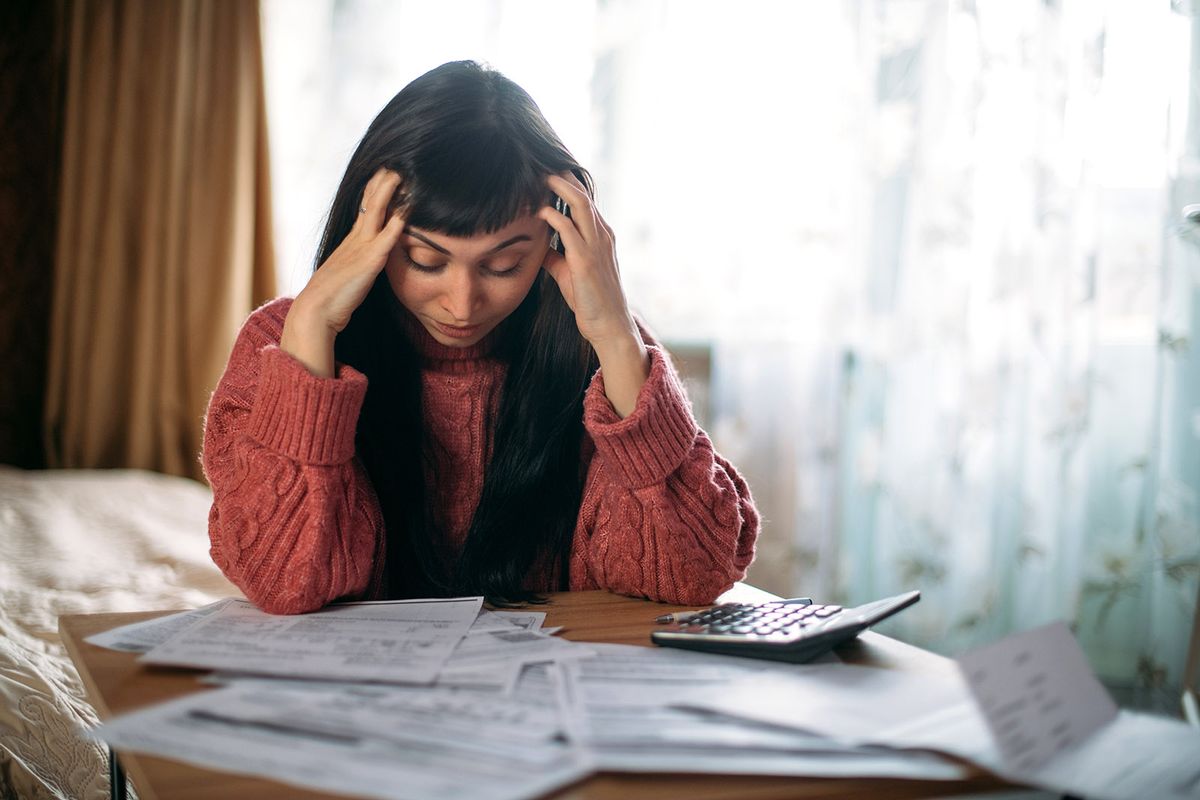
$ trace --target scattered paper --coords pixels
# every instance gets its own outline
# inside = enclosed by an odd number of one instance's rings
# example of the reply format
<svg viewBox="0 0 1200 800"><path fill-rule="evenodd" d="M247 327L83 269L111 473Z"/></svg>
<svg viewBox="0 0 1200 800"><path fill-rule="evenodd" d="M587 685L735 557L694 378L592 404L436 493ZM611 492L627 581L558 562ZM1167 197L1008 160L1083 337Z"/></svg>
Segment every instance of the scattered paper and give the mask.
<svg viewBox="0 0 1200 800"><path fill-rule="evenodd" d="M1200 798L1200 732L1180 721L1133 712L1120 712L1090 669L1081 648L1065 624L1059 622L1023 632L965 654L958 660L976 701L976 707L999 752L994 770L1011 779L1101 800L1137 797L1176 800Z"/></svg>
<svg viewBox="0 0 1200 800"><path fill-rule="evenodd" d="M290 677L431 684L475 619L482 604L482 597L466 598L337 604L307 615L277 616L262 612L246 601L234 601L178 633L140 657L146 663L214 669Z"/></svg>
<svg viewBox="0 0 1200 800"><path fill-rule="evenodd" d="M981 710L1005 761L1021 771L1034 770L1056 754L1079 743L1116 717L1118 708L1090 670L1084 655L1065 624L1059 622L1006 638L996 643L976 649L960 657L958 661L972 693Z"/></svg>
<svg viewBox="0 0 1200 800"><path fill-rule="evenodd" d="M838 750L823 750L819 748L790 750L711 748L662 748L615 747L592 750L590 756L596 769L613 772L653 773L672 772L695 774L752 775L834 778L888 777L915 780L962 780L969 776L965 768L933 754L864 747Z"/></svg>
<svg viewBox="0 0 1200 800"><path fill-rule="evenodd" d="M546 618L546 612L504 611L493 611L485 609L480 611L470 630L474 632L489 630L505 630L515 627L523 630L534 631L540 631Z"/></svg>
<svg viewBox="0 0 1200 800"><path fill-rule="evenodd" d="M881 739L881 732L926 714L932 709L943 708L969 699L970 695L960 675L953 668L937 674L841 664L834 665L801 666L788 671L775 671L748 679L743 678L716 692L691 694L679 702L683 707L697 708L828 737L849 744L896 744L890 739Z"/></svg>
<svg viewBox="0 0 1200 800"><path fill-rule="evenodd" d="M597 768L615 771L829 776L862 775L950 781L964 777L963 767L936 756L846 745L821 736L671 706L673 702L695 694L722 695L730 683L740 680L755 682L806 667L684 651L616 645L594 645L596 657L563 664L562 694L567 729L573 740L589 748Z"/></svg>
<svg viewBox="0 0 1200 800"><path fill-rule="evenodd" d="M99 727L94 734L114 747L165 757L208 768L266 778L294 785L387 800L512 800L540 796L585 777L592 769L584 756L560 743L525 743L506 750L501 740L494 749L458 747L442 738L425 738L420 724L427 723L433 715L390 703L390 725L379 718L366 728L359 725L371 716L367 697L345 706L337 697L312 692L301 698L276 696L264 700L262 686L240 687L235 686L192 695L117 718ZM513 719L488 721L513 730Z"/></svg>
<svg viewBox="0 0 1200 800"><path fill-rule="evenodd" d="M539 630L545 618L545 612L495 612L483 610L464 638L459 642L438 675L436 685L496 689L508 694L512 691L525 664L591 656L593 652L588 645L555 638Z"/></svg>
<svg viewBox="0 0 1200 800"><path fill-rule="evenodd" d="M850 777L865 776L949 780L965 777L963 768L935 754L948 753L1018 782L1103 800L1131 797L1200 800L1200 732L1174 720L1118 710L1087 666L1086 658L1063 623L1045 626L970 652L945 670L919 673L835 663L790 664L659 648L576 643L551 637L543 612L483 610L481 598L340 604L306 616L268 616L243 600L230 600L89 636L91 644L142 654L145 662L222 670L205 678L224 687L120 717L99 728L99 737L113 745L213 768L365 797L505 800L549 793L596 770Z"/></svg>
<svg viewBox="0 0 1200 800"><path fill-rule="evenodd" d="M708 709L851 741L903 749L926 749L955 755L1011 780L1099 800L1134 798L1181 800L1200 798L1200 732L1176 720L1126 711L1117 712L1065 624L1054 624L1010 637L963 656L960 669L934 675L859 667L817 668L789 676L774 674L750 682L742 681L718 697L689 697L686 706Z"/></svg>
<svg viewBox="0 0 1200 800"><path fill-rule="evenodd" d="M198 609L168 615L141 622L123 626L87 637L85 641L98 646L125 652L144 653L167 640L196 622L221 610L234 600L227 597Z"/></svg>
<svg viewBox="0 0 1200 800"><path fill-rule="evenodd" d="M1015 779L1072 794L1105 800L1124 798L1154 798L1158 800L1194 800L1200 797L1200 732L1180 721L1141 713L1122 711L1117 717L1079 745L1059 754L1032 773L1004 772Z"/></svg>

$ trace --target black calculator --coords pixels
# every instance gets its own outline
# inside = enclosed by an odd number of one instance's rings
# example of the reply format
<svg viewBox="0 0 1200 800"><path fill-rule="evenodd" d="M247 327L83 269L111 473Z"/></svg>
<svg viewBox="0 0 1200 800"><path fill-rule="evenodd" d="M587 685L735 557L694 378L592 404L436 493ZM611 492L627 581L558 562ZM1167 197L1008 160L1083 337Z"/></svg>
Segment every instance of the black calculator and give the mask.
<svg viewBox="0 0 1200 800"><path fill-rule="evenodd" d="M906 593L850 608L833 605L816 605L806 599L755 604L725 604L688 615L669 627L652 632L651 640L658 645L724 654L792 662L804 662L819 656L839 644L855 637L863 630L917 602L921 596L919 590Z"/></svg>

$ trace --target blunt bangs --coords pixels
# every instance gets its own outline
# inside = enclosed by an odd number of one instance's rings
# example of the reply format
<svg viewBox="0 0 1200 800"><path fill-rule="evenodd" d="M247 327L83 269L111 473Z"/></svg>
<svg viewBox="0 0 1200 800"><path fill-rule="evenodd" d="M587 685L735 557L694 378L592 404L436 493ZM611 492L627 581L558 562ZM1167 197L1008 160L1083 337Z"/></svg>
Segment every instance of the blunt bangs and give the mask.
<svg viewBox="0 0 1200 800"><path fill-rule="evenodd" d="M484 124L448 131L438 140L412 154L409 164L395 167L405 178L406 200L408 204L408 225L454 237L462 237L495 232L525 214L533 214L552 197L545 180L554 168L537 164L515 139L494 125Z"/></svg>

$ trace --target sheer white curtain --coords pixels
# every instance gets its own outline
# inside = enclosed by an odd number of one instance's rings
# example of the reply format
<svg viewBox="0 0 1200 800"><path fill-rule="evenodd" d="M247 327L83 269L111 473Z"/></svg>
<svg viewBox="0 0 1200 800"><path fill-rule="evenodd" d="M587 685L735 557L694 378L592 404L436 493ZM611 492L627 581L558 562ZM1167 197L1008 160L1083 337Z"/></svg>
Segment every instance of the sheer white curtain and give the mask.
<svg viewBox="0 0 1200 800"><path fill-rule="evenodd" d="M1200 576L1200 391L1199 236L1191 242L1178 213L1184 202L1200 202L1200 124L1195 106L1197 37L1189 6L1128 0L864 0L738 3L614 0L566 3L501 0L421 4L264 0L269 98L284 291L297 291L310 268L322 217L354 143L378 108L410 78L452 57L487 60L525 86L598 181L600 206L616 231L623 274L634 306L667 342L712 351L709 428L721 450L746 473L767 522L750 580L775 592L859 601L906 588L922 588L926 600L895 620L893 632L947 653L1050 618L1070 618L1109 685L1143 691L1133 700L1163 703L1178 684Z"/></svg>
<svg viewBox="0 0 1200 800"><path fill-rule="evenodd" d="M1113 2L1018 2L913 4L921 23L902 36L881 36L899 5L873 5L874 33L860 27L877 52L877 92L867 126L897 125L890 137L908 144L874 180L867 292L857 305L843 385L839 480L841 572L837 583L852 601L919 584L927 600L897 627L948 651L1055 618L1070 618L1101 675L1134 702L1174 706L1196 603L1200 550L1197 510L1200 393L1196 384L1197 250L1185 250L1177 233L1183 177L1195 181L1198 123L1188 101L1200 62L1188 60L1195 22L1168 5Z"/></svg>

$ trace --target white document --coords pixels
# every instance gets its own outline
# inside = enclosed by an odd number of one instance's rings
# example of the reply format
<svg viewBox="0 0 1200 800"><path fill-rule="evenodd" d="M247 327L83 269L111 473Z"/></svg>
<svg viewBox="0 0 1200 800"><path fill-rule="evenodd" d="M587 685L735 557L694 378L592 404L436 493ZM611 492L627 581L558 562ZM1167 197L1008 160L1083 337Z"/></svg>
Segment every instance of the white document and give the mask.
<svg viewBox="0 0 1200 800"><path fill-rule="evenodd" d="M563 664L563 706L568 729L573 739L589 748L597 768L632 772L675 771L736 774L903 777L937 780L963 778L963 768L936 756L857 747L810 734L672 707L671 703L694 693L721 696L728 684L739 679L757 681L776 673L787 673L805 667L684 651L619 645L595 645L598 657Z"/></svg>
<svg viewBox="0 0 1200 800"><path fill-rule="evenodd" d="M462 638L452 652L446 666L447 670L483 663L509 662L528 663L554 660L558 657L575 658L591 655L593 651L589 645L552 637L539 632L511 628L507 630L493 629L470 633Z"/></svg>
<svg viewBox="0 0 1200 800"><path fill-rule="evenodd" d="M459 642L447 663L443 665L435 684L440 687L448 687L499 691L506 694L512 692L524 667L538 659L538 649L544 637L533 639L535 646L529 650L517 650L517 656L523 654L529 658L508 658L512 653L512 637L507 641L495 640L490 637L474 638L478 634L500 633L524 637L526 631L538 631L545 617L545 612L495 612L484 609L480 611L464 639ZM214 685L229 685L236 682L246 683L256 677L243 672L219 671L206 676L202 681ZM478 658L496 641L500 643L492 652L493 660ZM572 653L581 656L590 652L584 649ZM311 685L315 682L311 679L301 679ZM269 682L278 678L265 678ZM554 647L563 647L562 642Z"/></svg>
<svg viewBox="0 0 1200 800"><path fill-rule="evenodd" d="M1086 658L1065 624L1058 622L1012 636L964 654L958 662L1006 763L1023 772L1039 767L1057 753L1076 745L1116 717L1119 710L1089 668Z"/></svg>
<svg viewBox="0 0 1200 800"><path fill-rule="evenodd" d="M1158 800L1195 800L1200 797L1200 732L1180 721L1146 714L1121 711L1116 718L1080 744L1059 754L1030 774L1008 773L1011 777L1045 787L1102 800L1117 800L1121 798L1154 798Z"/></svg>
<svg viewBox="0 0 1200 800"><path fill-rule="evenodd" d="M123 626L87 637L85 641L95 645L118 651L144 653L175 635L197 621L219 611L231 602L233 598L226 598L197 609L164 616L141 622Z"/></svg>
<svg viewBox="0 0 1200 800"><path fill-rule="evenodd" d="M356 738L376 738L403 743L433 744L538 767L556 760L560 728L556 709L527 704L502 696L447 689L382 685L339 685L326 683L311 687L293 684L286 686L238 686L239 691L220 696L205 707L203 713L223 720L267 725L277 729Z"/></svg>
<svg viewBox="0 0 1200 800"><path fill-rule="evenodd" d="M969 776L965 768L932 754L891 750L883 748L857 748L841 750L785 750L714 748L693 747L685 748L614 747L591 750L590 757L597 770L642 773L676 772L692 774L755 775L834 778L865 777L885 777L918 780L960 780Z"/></svg>
<svg viewBox="0 0 1200 800"><path fill-rule="evenodd" d="M550 668L557 666L552 662L522 665L514 687L442 686L435 687L440 691L466 696L487 697L505 694L514 702L558 713L557 673ZM384 684L372 683L281 678L220 671L214 671L198 677L200 683L212 686L262 687L269 689L289 688L306 691L361 689L380 689ZM395 686L390 688L419 691L418 687L403 687Z"/></svg>
<svg viewBox="0 0 1200 800"><path fill-rule="evenodd" d="M592 655L594 651L588 645L555 638L539 632L509 625L505 628L488 627L482 630L474 628L460 641L439 673L437 683L442 686L462 686L499 689L505 692L511 691L522 668L526 664L564 659L582 658Z"/></svg>
<svg viewBox="0 0 1200 800"><path fill-rule="evenodd" d="M518 661L496 663L488 662L457 666L444 666L440 672L435 683L438 687L459 688L497 691L503 694L513 693L524 664Z"/></svg>
<svg viewBox="0 0 1200 800"><path fill-rule="evenodd" d="M216 669L289 677L424 684L433 683L446 660L473 623L482 605L482 597L337 604L313 613L294 616L274 616L261 611L246 601L235 601L185 629L140 657L146 663Z"/></svg>
<svg viewBox="0 0 1200 800"><path fill-rule="evenodd" d="M524 630L535 631L541 630L546 617L546 612L506 611L493 611L485 609L480 611L478 616L470 631L475 632L489 630L504 630L514 627Z"/></svg>
<svg viewBox="0 0 1200 800"><path fill-rule="evenodd" d="M474 720L480 734L472 739L473 747L461 747L437 738L424 738L421 727L435 716L430 706L413 709L393 700L404 692L393 687L388 709L371 715L372 697L344 704L334 693L303 693L307 697L289 698L290 691L273 692L268 700L261 685L225 688L196 694L119 717L99 727L94 735L116 748L133 750L217 770L267 778L298 786L388 800L511 800L540 796L587 776L591 767L580 754L558 743L522 742L518 759L489 745L504 746L504 742L487 742L487 734L521 727L516 718L498 719L476 712Z"/></svg>
<svg viewBox="0 0 1200 800"><path fill-rule="evenodd" d="M1179 721L1129 712L1109 713L1113 708L1065 625L1056 624L1007 638L964 657L962 668L937 674L915 673L860 667L818 668L789 676L776 674L748 683L741 682L723 696L688 698L686 704L854 741L900 748L922 748L953 754L1014 781L1097 799L1200 800L1200 733ZM987 704L977 702L974 690L985 694Z"/></svg>
<svg viewBox="0 0 1200 800"><path fill-rule="evenodd" d="M849 744L896 743L881 736L881 732L927 714L932 709L944 708L971 699L965 683L956 669L949 665L945 671L933 674L843 664L801 667L788 671L776 671L748 680L742 679L718 692L692 694L680 702L685 707L698 708L829 737Z"/></svg>
<svg viewBox="0 0 1200 800"><path fill-rule="evenodd" d="M1064 623L1052 623L1002 640L964 655L958 660L977 703L978 713L999 751L997 771L1009 778L1092 798L1154 798L1162 800L1200 799L1200 732L1179 721L1119 710L1091 671L1080 647Z"/></svg>

